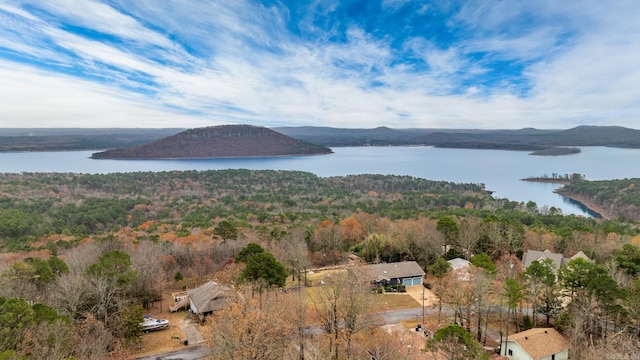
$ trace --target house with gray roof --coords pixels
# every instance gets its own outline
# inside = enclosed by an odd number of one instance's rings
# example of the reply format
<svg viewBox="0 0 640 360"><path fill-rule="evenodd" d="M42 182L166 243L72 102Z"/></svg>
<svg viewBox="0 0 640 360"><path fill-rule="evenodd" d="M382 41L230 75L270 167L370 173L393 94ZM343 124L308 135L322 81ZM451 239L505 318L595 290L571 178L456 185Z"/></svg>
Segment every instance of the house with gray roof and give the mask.
<svg viewBox="0 0 640 360"><path fill-rule="evenodd" d="M208 281L207 283L197 288L188 291L189 307L190 312L199 315L200 319L203 320L205 316L210 314L215 311L224 309L229 303L232 295L232 291L229 287L220 285L212 281Z"/></svg>
<svg viewBox="0 0 640 360"><path fill-rule="evenodd" d="M563 254L558 253L554 253L547 249L545 251L529 250L523 254L522 262L525 269L533 263L533 261L537 261L541 262L547 259L551 259L557 271L567 264L572 260L576 258L582 258L588 261L592 260L581 251L569 258L563 256Z"/></svg>
<svg viewBox="0 0 640 360"><path fill-rule="evenodd" d="M418 263L414 261L403 261L405 262L385 263L363 265L362 268L369 278L370 282L380 285L397 285L414 286L423 284L423 278L425 274L424 270L420 267Z"/></svg>

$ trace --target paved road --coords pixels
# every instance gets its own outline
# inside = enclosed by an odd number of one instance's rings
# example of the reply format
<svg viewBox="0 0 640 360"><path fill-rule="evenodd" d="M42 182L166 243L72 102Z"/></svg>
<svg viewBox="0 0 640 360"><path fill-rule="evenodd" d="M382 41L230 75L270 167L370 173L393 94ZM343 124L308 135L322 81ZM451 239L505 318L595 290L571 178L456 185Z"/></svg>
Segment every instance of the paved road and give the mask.
<svg viewBox="0 0 640 360"><path fill-rule="evenodd" d="M204 339L201 334L195 334L194 331L199 332L199 325L193 322L181 321L180 325L189 341L190 345L183 350L178 350L144 357L136 358L136 360L193 360L206 358L208 354L208 349L202 343ZM422 314L421 307L407 309L387 311L378 314L381 320L380 325L396 323L408 319L421 318ZM322 334L323 330L315 326L311 326L304 330L306 335L311 336ZM427 314L437 313L437 309L426 308ZM443 307L443 314L446 312Z"/></svg>
<svg viewBox="0 0 640 360"><path fill-rule="evenodd" d="M136 360L193 360L202 359L206 358L208 354L208 350L206 346L198 345L193 346L189 346L184 349L148 356L136 358Z"/></svg>
<svg viewBox="0 0 640 360"><path fill-rule="evenodd" d="M418 308L414 308L399 310L394 310L378 313L377 315L382 318L384 324L389 324L398 323L403 320L412 319L421 320L422 316L422 310L419 306ZM438 313L438 309L431 307L425 307L425 316L430 316L434 315ZM441 312L443 317L449 316L454 313L446 307L444 305Z"/></svg>
<svg viewBox="0 0 640 360"><path fill-rule="evenodd" d="M137 358L137 360L193 360L206 358L208 354L207 346L202 344L204 340L201 334L194 334L193 331L199 332L199 326L197 323L181 322L180 324L187 336L191 345L183 350L179 350L145 357ZM419 307L407 309L394 310L378 313L380 320L380 325L398 323L403 320L412 319L421 319L423 310ZM310 336L319 335L324 331L315 326L311 326L305 329L305 335ZM425 310L425 316L437 314L438 308L428 307ZM451 310L443 306L442 313L443 317L448 316L452 314ZM499 339L499 334L492 329L489 332L489 337Z"/></svg>

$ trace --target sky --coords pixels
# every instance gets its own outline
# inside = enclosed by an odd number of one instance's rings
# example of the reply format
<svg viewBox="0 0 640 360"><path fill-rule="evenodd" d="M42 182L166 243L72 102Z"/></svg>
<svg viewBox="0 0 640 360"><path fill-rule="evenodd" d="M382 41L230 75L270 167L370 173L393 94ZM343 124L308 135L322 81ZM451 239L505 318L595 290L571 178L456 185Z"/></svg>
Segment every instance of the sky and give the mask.
<svg viewBox="0 0 640 360"><path fill-rule="evenodd" d="M0 0L0 128L105 127L146 128L186 128L230 124L247 124L270 127L285 126L327 126L345 128L425 128L516 129L521 128L564 129L582 125L616 125L640 129L640 1L634 0L490 0L256 0Z"/></svg>

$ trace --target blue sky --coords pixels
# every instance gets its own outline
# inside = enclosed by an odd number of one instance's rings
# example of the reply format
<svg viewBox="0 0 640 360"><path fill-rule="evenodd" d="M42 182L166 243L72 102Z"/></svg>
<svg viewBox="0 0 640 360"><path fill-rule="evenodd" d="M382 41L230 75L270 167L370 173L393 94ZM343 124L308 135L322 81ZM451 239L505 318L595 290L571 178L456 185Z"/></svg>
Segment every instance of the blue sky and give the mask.
<svg viewBox="0 0 640 360"><path fill-rule="evenodd" d="M580 125L615 125L640 128L640 4L638 0L540 0L468 1L444 0L354 0L350 1L310 0L221 1L211 0L42 0L34 1L0 0L0 127L195 127L226 124L250 124L264 126L327 126L351 128L386 126L397 128L568 128Z"/></svg>

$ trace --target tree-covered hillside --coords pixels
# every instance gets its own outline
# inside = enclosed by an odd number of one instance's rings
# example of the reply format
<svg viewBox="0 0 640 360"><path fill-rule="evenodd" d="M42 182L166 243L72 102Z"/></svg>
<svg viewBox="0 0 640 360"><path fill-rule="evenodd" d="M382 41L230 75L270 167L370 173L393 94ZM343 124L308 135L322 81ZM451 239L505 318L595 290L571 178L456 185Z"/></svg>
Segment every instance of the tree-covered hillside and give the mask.
<svg viewBox="0 0 640 360"><path fill-rule="evenodd" d="M329 148L295 139L267 128L247 125L224 125L190 129L168 137L160 139L151 143L122 149L114 149L92 154L93 159L144 159L167 158L209 158L232 157L260 157L328 154L332 152Z"/></svg>
<svg viewBox="0 0 640 360"><path fill-rule="evenodd" d="M230 301L225 311L215 313L202 330L211 336L213 358L233 358L248 347L235 345L249 340L256 349L271 349L279 360L284 350L296 359L304 345L329 359L329 354L362 354L352 358L360 358L374 350L390 358L408 358L405 345L377 328L376 314L390 299L376 292L400 290L398 286L372 290L356 269L311 279L312 270L341 267L355 255L367 263L413 261L430 274L426 279L439 299L438 322L459 324L476 339L487 338L486 323L520 329L546 321L573 336L574 351L608 353L638 341L637 302L639 297L640 239L637 223L623 219L600 220L561 213L559 209L493 198L481 184L458 184L403 176L365 175L322 178L310 173L294 171L220 170L102 174L44 173L0 174L0 304L0 326L0 346L0 356L12 358L35 353L46 353L51 359L86 358L105 359L110 351L113 358L125 358L126 349L139 349L143 308L148 311L173 292L195 288L213 279L239 292L244 301ZM565 280L552 284L556 272L543 264L520 276L524 250L551 250L568 257L582 252L596 262L577 262L560 273ZM447 260L460 257L471 260L473 281L464 282L449 273ZM628 335L605 345L608 327L628 330ZM526 320L523 304L533 304L535 316ZM441 343L422 343L431 351L439 352ZM497 307L505 299L505 314L488 311ZM322 330L311 339L305 329L315 328ZM272 288L285 286L276 297L271 295ZM560 298L571 299L571 304L562 308ZM455 315L446 318L446 309Z"/></svg>

